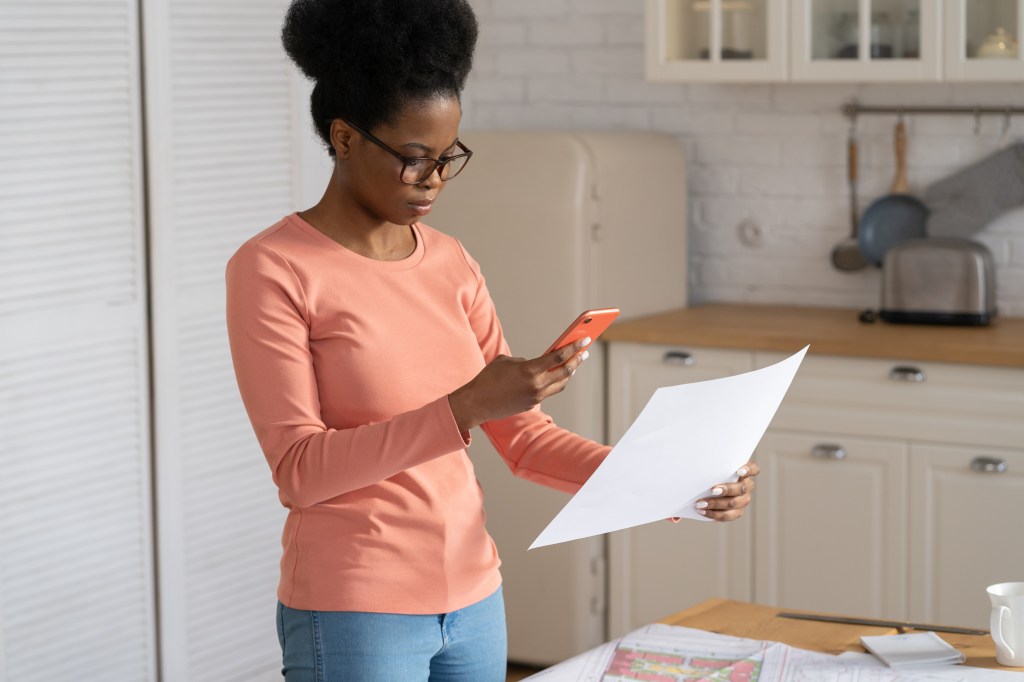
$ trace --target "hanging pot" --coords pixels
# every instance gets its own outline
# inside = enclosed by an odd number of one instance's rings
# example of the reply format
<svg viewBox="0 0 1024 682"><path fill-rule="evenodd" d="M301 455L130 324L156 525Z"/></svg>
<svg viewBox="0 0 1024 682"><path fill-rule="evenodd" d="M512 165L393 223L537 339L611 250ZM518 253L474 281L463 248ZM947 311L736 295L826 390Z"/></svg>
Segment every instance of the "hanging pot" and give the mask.
<svg viewBox="0 0 1024 682"><path fill-rule="evenodd" d="M868 206L858 223L857 238L860 249L867 262L876 266L881 266L886 252L891 246L912 239L925 237L928 208L923 202L912 195L906 175L906 130L902 118L897 123L895 131L896 174L888 195L878 198Z"/></svg>

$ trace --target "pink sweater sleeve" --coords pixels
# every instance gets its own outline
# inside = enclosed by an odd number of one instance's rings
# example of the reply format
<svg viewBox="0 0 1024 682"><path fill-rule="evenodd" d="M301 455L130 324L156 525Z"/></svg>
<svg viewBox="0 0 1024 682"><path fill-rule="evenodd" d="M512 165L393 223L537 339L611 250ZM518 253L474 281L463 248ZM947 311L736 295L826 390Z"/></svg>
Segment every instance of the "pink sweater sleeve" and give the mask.
<svg viewBox="0 0 1024 682"><path fill-rule="evenodd" d="M414 466L465 448L466 443L454 420L446 394L425 405L382 422L349 429L329 429L323 421L308 339L309 323L301 284L287 261L275 251L251 241L239 249L226 268L227 326L233 364L242 400L280 492L292 506L304 508L385 479Z"/></svg>
<svg viewBox="0 0 1024 682"><path fill-rule="evenodd" d="M530 410L510 417L484 423L481 427L515 476L572 494L578 491L612 449L559 427L538 406ZM478 277L478 292L470 313L470 321L487 363L500 354L510 354L491 298L478 266L469 255L465 254L468 262Z"/></svg>

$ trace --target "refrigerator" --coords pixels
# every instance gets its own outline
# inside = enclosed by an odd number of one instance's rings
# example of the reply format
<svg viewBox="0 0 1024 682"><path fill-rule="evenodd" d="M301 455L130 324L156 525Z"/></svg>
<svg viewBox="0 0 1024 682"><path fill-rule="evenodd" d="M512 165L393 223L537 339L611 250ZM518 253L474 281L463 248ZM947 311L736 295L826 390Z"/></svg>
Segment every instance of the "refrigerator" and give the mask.
<svg viewBox="0 0 1024 682"><path fill-rule="evenodd" d="M461 139L475 153L464 171L449 183L425 223L458 238L480 264L513 355L532 358L542 353L579 313L588 308L620 307L623 320L687 305L687 182L684 153L676 138L659 133L503 132L465 132ZM527 551L528 546L568 500L568 495L513 477L482 431L476 430L469 452L484 493L488 529L498 546L507 609L509 660L547 666L603 643L607 637L608 547L604 535ZM542 407L560 426L605 443L605 353L601 344L593 344L590 356L563 392L544 401Z"/></svg>

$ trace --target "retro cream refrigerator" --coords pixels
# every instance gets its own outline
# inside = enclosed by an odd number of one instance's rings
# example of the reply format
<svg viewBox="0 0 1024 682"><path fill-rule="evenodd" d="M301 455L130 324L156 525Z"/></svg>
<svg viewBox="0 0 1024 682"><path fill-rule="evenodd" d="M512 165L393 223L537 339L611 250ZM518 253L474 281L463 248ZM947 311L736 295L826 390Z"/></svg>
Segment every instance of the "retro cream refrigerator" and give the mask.
<svg viewBox="0 0 1024 682"><path fill-rule="evenodd" d="M449 183L425 222L460 239L481 267L514 356L539 356L577 314L587 308L620 307L623 320L686 305L686 175L683 151L674 137L653 133L466 132L460 138L475 154L462 174ZM484 492L488 528L501 554L509 633L510 660L549 665L604 642L606 638L607 549L603 536L527 551L527 547L569 498L564 494L513 477L479 428L474 434L470 453ZM543 408L559 425L604 443L604 352L597 344L564 393L544 401Z"/></svg>

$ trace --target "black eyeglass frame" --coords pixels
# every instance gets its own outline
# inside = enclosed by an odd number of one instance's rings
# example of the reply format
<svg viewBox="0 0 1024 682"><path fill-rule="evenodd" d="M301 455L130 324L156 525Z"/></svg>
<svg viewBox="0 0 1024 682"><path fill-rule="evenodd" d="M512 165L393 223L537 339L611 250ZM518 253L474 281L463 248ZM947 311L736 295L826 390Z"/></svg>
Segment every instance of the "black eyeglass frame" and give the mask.
<svg viewBox="0 0 1024 682"><path fill-rule="evenodd" d="M465 168L474 153L459 140L454 143L464 152L442 159L435 159L431 157L411 157L403 155L389 146L385 143L348 119L341 119L367 139L403 163L398 179L404 184L411 185L419 185L440 169L439 176L442 181L447 181L457 176ZM417 181L409 182L404 179L409 164L413 162L425 162L430 161L433 165L429 172L425 172ZM444 170L453 161L464 157L466 161L453 173L444 178Z"/></svg>

